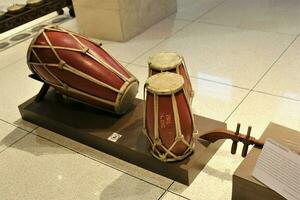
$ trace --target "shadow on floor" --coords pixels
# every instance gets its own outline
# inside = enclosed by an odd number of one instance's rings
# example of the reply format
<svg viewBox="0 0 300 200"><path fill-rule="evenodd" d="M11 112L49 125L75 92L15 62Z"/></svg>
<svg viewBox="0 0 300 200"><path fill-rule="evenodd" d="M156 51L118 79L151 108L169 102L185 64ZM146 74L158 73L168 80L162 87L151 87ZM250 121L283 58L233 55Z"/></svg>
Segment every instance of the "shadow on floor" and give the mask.
<svg viewBox="0 0 300 200"><path fill-rule="evenodd" d="M125 174L123 174L106 187L101 193L101 195L99 199L104 200L109 199L113 199L117 200L122 199L152 199L158 200L159 196L165 191L157 187L151 185L145 182L139 181L139 180L129 176Z"/></svg>

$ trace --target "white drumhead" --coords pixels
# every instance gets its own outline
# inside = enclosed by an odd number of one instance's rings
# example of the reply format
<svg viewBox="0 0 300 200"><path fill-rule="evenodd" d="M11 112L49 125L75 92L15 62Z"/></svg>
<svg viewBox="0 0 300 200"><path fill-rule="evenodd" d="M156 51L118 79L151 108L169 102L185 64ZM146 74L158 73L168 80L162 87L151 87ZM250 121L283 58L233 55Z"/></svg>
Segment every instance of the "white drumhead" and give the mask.
<svg viewBox="0 0 300 200"><path fill-rule="evenodd" d="M7 8L8 13L9 12L16 12L21 10L25 8L25 5L23 4L14 4L10 6Z"/></svg>
<svg viewBox="0 0 300 200"><path fill-rule="evenodd" d="M146 86L147 90L151 91L152 93L167 94L175 93L176 92L183 88L184 82L184 80L182 76L175 73L165 72L151 76L148 80L147 79Z"/></svg>
<svg viewBox="0 0 300 200"><path fill-rule="evenodd" d="M182 57L176 53L174 52L163 52L150 56L148 61L149 67L154 69L163 71L173 69L180 65L182 62Z"/></svg>
<svg viewBox="0 0 300 200"><path fill-rule="evenodd" d="M36 5L42 3L43 0L27 0L26 4L27 3L29 5Z"/></svg>
<svg viewBox="0 0 300 200"><path fill-rule="evenodd" d="M6 13L6 12L0 10L0 19L4 18L4 17Z"/></svg>

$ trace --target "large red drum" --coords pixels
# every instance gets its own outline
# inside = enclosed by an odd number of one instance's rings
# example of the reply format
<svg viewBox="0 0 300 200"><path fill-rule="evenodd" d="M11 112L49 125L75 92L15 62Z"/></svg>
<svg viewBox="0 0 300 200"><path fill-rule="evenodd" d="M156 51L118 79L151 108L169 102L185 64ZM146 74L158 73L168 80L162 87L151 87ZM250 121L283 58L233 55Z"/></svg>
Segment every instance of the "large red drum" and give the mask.
<svg viewBox="0 0 300 200"><path fill-rule="evenodd" d="M118 114L124 114L129 108L138 91L138 80L115 59L111 56L96 43L80 35L55 26L56 27L47 27L40 32L33 40L29 48L27 56L28 61L28 65L32 72L36 74L45 82L66 95L81 101Z"/></svg>
<svg viewBox="0 0 300 200"><path fill-rule="evenodd" d="M149 71L149 77L158 73L165 72L171 72L179 74L184 78L184 85L183 87L188 99L191 104L194 94L187 69L186 66L185 62L183 57L174 52L162 52L153 55L149 57L148 61Z"/></svg>
<svg viewBox="0 0 300 200"><path fill-rule="evenodd" d="M145 98L146 98L144 114L144 132L148 138L151 144L151 151L152 155L162 161L168 162L171 161L178 161L183 159L190 155L193 151L194 145L194 141L193 137L198 133L195 130L193 117L187 97L183 90L184 80L180 75L168 72L164 72L152 76L148 79L145 85Z"/></svg>

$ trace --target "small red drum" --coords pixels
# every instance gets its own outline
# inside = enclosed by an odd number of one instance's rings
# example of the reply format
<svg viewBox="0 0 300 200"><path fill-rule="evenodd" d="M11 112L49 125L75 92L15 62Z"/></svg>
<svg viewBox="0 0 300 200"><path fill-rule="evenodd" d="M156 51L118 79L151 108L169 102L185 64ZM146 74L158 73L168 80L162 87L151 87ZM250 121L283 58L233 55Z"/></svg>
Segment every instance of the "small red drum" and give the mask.
<svg viewBox="0 0 300 200"><path fill-rule="evenodd" d="M169 72L171 72L179 74L184 77L184 91L186 92L189 102L192 103L192 101L194 94L192 87L187 69L185 63L184 58L176 53L170 52L163 52L159 53L149 57L148 63L149 69L149 77L155 74L168 71Z"/></svg>
<svg viewBox="0 0 300 200"><path fill-rule="evenodd" d="M28 61L28 65L32 72L36 74L46 83L50 85L65 95L108 111L120 114L125 113L129 108L138 91L138 80L117 61L105 51L96 43L80 35L68 31L58 27L46 27L33 40L29 48L27 56Z"/></svg>
<svg viewBox="0 0 300 200"><path fill-rule="evenodd" d="M168 162L171 161L178 161L184 159L193 152L194 144L193 136L197 134L195 130L193 117L187 97L183 90L184 81L183 77L177 74L168 72L164 72L152 76L148 79L145 85L145 89L146 91L145 96L144 125L143 129L151 144L151 151L152 155L162 161Z"/></svg>

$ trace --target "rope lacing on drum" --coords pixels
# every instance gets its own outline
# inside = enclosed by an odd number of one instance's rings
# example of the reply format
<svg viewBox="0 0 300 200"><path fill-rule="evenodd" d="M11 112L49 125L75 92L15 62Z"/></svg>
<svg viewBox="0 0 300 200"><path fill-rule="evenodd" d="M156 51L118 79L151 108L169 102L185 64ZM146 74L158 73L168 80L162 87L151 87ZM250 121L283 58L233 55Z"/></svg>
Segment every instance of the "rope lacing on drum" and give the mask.
<svg viewBox="0 0 300 200"><path fill-rule="evenodd" d="M68 91L69 87L67 84L63 83L63 89L66 91Z"/></svg>
<svg viewBox="0 0 300 200"><path fill-rule="evenodd" d="M40 65L60 84L58 85L50 82L46 80L42 80L47 83L63 90L67 90L74 93L89 97L98 101L100 101L109 105L113 106L117 103L107 100L88 94L85 93L77 89L71 87L64 83L49 70L46 66L51 67L56 67L59 69L68 71L79 76L80 77L87 79L96 84L102 86L118 93L121 92L121 91L99 80L94 78L89 75L82 72L76 69L69 65L62 59L60 57L55 50L59 49L78 52L79 50L74 48L58 47L53 45L48 37L46 33L47 30L54 31L56 31L66 33L70 35L74 38L77 38L69 32L61 29L62 28L57 27L57 28L46 27L41 33L44 37L48 44L48 46L37 45L33 45L31 46L31 50L34 55L37 59L39 63L28 61L28 64L32 66L33 69L35 67L31 65ZM50 63L43 63L35 51L34 48L38 49L41 48L46 49L50 49L53 53L59 62L58 64ZM89 51L88 48L83 49L86 53ZM38 74L37 70L33 70ZM38 75L42 78L44 76ZM83 44L80 42L79 40L80 44Z"/></svg>
<svg viewBox="0 0 300 200"><path fill-rule="evenodd" d="M64 68L66 64L66 62L62 60L60 60L58 66L59 69L64 69Z"/></svg>
<svg viewBox="0 0 300 200"><path fill-rule="evenodd" d="M182 160L189 156L189 155L193 153L193 151L195 144L193 139L192 137L190 143L185 139L183 134L181 132L181 128L180 126L178 113L175 96L176 95L172 94L172 103L174 115L174 118L176 126L176 134L175 139L171 146L168 148L165 147L162 142L158 132L158 119L157 115L158 115L157 95L153 93L154 97L154 132L153 139L151 139L147 132L146 125L146 92L147 82L144 86L143 94L144 102L144 112L143 129L143 133L145 134L149 141L151 146L151 154L156 158L162 161L167 162L177 161ZM186 150L184 151L182 155L177 155L174 153L172 151L175 146L178 142L182 142L186 146ZM197 136L197 131L195 131L194 127L194 123L193 126L193 136ZM163 151L159 150L159 148L163 150ZM192 121L194 121L193 119L192 117Z"/></svg>
<svg viewBox="0 0 300 200"><path fill-rule="evenodd" d="M179 161L184 159L194 152L193 151L195 145L194 141L191 141L191 143L189 143L183 138L179 141L174 141L170 147L171 148L166 148L162 143L160 139L155 139L154 141L148 136L147 131L144 127L143 132L145 134L149 141L151 146L151 151L150 151L153 156L158 159L165 162ZM177 143L178 142L183 142L187 147L183 154L178 156L172 152L172 150L175 146ZM165 152L160 151L159 148L160 148Z"/></svg>
<svg viewBox="0 0 300 200"><path fill-rule="evenodd" d="M82 49L82 53L87 54L88 53L90 49L86 47L83 47Z"/></svg>

